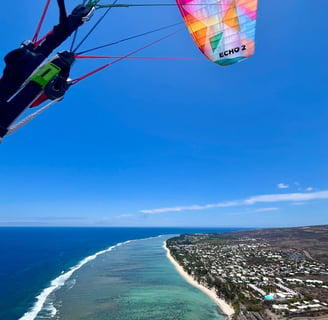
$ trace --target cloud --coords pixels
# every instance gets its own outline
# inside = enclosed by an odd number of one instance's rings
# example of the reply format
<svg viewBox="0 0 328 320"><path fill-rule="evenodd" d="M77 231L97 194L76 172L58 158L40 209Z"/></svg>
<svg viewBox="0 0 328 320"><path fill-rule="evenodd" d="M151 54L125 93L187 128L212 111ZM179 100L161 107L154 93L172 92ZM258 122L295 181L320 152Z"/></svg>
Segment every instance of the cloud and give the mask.
<svg viewBox="0 0 328 320"><path fill-rule="evenodd" d="M253 210L247 210L241 211L230 213L229 212L229 216L242 215L256 213L266 212L275 211L279 210L279 208L274 207L270 208L271 207L267 208L260 208Z"/></svg>
<svg viewBox="0 0 328 320"><path fill-rule="evenodd" d="M253 211L255 212L266 212L279 210L279 208L275 207L270 207L266 208L260 208Z"/></svg>
<svg viewBox="0 0 328 320"><path fill-rule="evenodd" d="M280 189L285 189L289 188L289 186L283 183L280 183L276 186Z"/></svg>
<svg viewBox="0 0 328 320"><path fill-rule="evenodd" d="M328 199L328 191L319 191L321 192L304 193L300 193L278 194L274 194L266 195L254 196L249 198L245 200L245 204L265 203L280 202L285 202L287 201L292 202L296 201L296 202L313 200L318 199Z"/></svg>
<svg viewBox="0 0 328 320"><path fill-rule="evenodd" d="M124 218L136 216L133 214L122 214L116 217L120 218Z"/></svg>
<svg viewBox="0 0 328 320"><path fill-rule="evenodd" d="M306 191L313 191L313 187L308 187L307 186Z"/></svg>
<svg viewBox="0 0 328 320"><path fill-rule="evenodd" d="M254 205L260 203L269 203L288 202L297 203L313 200L319 200L328 199L328 190L324 191L312 192L300 193L278 194L259 195L253 196L243 200L239 200L202 205L178 206L174 207L158 208L154 209L140 210L141 213L148 214L156 214L170 212L178 212L190 210L203 210L213 208L225 208L230 207Z"/></svg>
<svg viewBox="0 0 328 320"><path fill-rule="evenodd" d="M232 207L237 206L243 204L238 201L232 201L230 202L215 203L213 204L199 205L181 206L164 208L152 209L144 210L140 210L141 213L148 214L152 214L170 212L177 212L189 210L201 210L222 207L220 208L228 207Z"/></svg>

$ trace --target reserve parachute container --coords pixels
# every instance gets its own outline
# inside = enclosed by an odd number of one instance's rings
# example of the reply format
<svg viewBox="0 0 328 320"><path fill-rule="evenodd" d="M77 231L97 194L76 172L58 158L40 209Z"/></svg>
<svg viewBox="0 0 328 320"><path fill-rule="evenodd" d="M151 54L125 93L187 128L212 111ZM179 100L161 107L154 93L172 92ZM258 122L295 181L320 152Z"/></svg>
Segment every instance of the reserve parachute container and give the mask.
<svg viewBox="0 0 328 320"><path fill-rule="evenodd" d="M257 4L257 0L176 0L187 27L194 41L203 54L210 60L222 66L227 66L246 59L250 57L254 54L255 46L255 35Z"/></svg>

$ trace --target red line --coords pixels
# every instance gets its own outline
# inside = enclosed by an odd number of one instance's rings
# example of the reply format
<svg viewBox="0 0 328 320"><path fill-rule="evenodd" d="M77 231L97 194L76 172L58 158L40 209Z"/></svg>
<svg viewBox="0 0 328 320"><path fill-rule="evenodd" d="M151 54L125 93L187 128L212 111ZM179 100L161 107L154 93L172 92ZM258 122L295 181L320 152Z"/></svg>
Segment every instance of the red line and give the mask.
<svg viewBox="0 0 328 320"><path fill-rule="evenodd" d="M112 63L104 65L103 66L96 69L78 78L71 81L71 85L73 85L86 78L106 68L110 66L111 64Z"/></svg>
<svg viewBox="0 0 328 320"><path fill-rule="evenodd" d="M35 43L37 42L41 28L43 24L44 20L48 10L51 0L47 0L47 2L44 9L40 20L35 33L32 39L32 42Z"/></svg>
<svg viewBox="0 0 328 320"><path fill-rule="evenodd" d="M179 32L180 31L176 31L149 44L143 47L131 52L125 56L121 57L118 58L110 63L106 64L105 65L86 74L76 79L72 80L71 85L73 85L86 78L108 67L120 61L129 57L134 54L139 52L153 45L158 43L163 40L168 38Z"/></svg>
<svg viewBox="0 0 328 320"><path fill-rule="evenodd" d="M117 59L121 58L130 59L156 59L173 60L203 60L206 58L197 58L179 57L133 57L127 56L129 57L123 56L78 56L78 55L74 57L77 59Z"/></svg>
<svg viewBox="0 0 328 320"><path fill-rule="evenodd" d="M51 30L40 39L34 43L36 47L40 45L45 39L47 36L54 32L55 31Z"/></svg>

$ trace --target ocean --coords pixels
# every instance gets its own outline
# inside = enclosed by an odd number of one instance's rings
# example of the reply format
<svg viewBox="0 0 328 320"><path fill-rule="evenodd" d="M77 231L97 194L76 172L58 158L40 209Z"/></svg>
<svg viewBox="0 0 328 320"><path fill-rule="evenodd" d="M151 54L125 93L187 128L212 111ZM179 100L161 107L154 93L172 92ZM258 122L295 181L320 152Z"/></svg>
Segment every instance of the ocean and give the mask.
<svg viewBox="0 0 328 320"><path fill-rule="evenodd" d="M223 319L217 307L208 297L187 283L177 272L167 258L162 245L165 239L181 233L226 232L237 230L224 228L124 228L0 228L0 250L2 257L0 267L0 320L33 320L50 319L73 320L77 319L100 320L134 320L153 319L164 320Z"/></svg>

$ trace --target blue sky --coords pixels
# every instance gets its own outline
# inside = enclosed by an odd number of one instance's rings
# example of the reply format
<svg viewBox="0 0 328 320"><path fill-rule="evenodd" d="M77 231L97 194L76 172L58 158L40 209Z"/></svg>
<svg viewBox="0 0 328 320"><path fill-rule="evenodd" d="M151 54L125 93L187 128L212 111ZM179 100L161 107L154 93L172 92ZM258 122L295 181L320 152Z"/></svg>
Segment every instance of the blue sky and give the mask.
<svg viewBox="0 0 328 320"><path fill-rule="evenodd" d="M328 224L328 134L327 59L328 45L325 22L328 5L326 0L309 1L289 0L259 1L255 57L225 69L203 59L185 28L176 35L142 52L139 56L198 58L200 60L126 60L116 64L71 88L64 99L25 127L5 140L0 147L0 226L218 226L257 227ZM124 8L112 10L83 49L99 45L181 21L177 7L161 8ZM19 0L2 3L1 27L3 40L0 46L0 56L18 46L21 41L32 37L45 1L35 0L33 4ZM122 55L134 50L168 33L164 32L138 39L95 53L103 55ZM102 61L77 61L72 72L73 78L101 65ZM57 21L57 9L54 0L43 31L50 29ZM67 1L67 9L72 9L79 1ZM91 22L81 28L81 35L89 30ZM61 49L70 47L68 42Z"/></svg>

